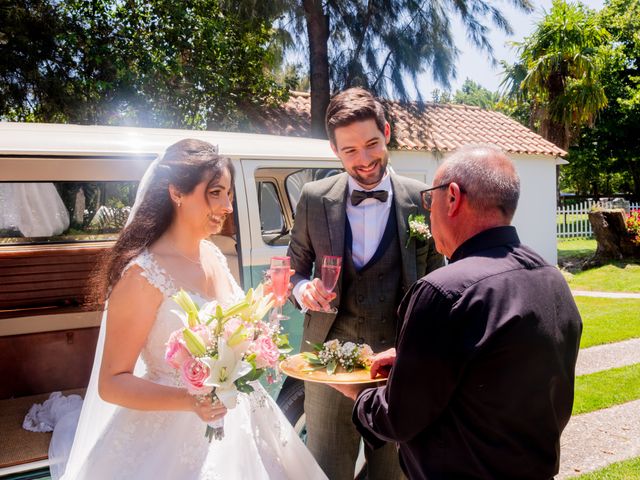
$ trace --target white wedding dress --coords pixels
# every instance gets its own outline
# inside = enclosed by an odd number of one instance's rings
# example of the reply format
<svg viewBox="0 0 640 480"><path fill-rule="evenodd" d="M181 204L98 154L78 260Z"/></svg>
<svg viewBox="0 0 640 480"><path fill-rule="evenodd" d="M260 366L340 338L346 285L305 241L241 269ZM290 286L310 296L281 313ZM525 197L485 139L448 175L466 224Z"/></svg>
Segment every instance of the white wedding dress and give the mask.
<svg viewBox="0 0 640 480"><path fill-rule="evenodd" d="M224 419L225 436L223 440L209 442L204 436L206 425L195 413L166 411L148 412L116 407L93 446L82 458L72 452L63 480L90 479L134 479L139 480L172 479L228 480L243 479L251 480L268 479L322 479L326 477L273 400L257 381L254 393L247 395L241 394L236 408L229 410ZM168 385L177 385L174 370L164 361L165 344L171 333L183 326L178 316L170 311L180 309L170 297L178 291L172 277L159 266L150 252L146 251L130 263L140 267L145 278L163 294L164 298L140 356L146 367L143 377L153 382ZM204 242L229 280L232 292L226 303L239 301L244 295L229 272L224 256L211 242ZM56 458L56 451L64 451L64 434L53 432L51 457ZM193 292L189 292L196 302L204 303L205 299ZM73 450L81 450L84 446L74 444Z"/></svg>

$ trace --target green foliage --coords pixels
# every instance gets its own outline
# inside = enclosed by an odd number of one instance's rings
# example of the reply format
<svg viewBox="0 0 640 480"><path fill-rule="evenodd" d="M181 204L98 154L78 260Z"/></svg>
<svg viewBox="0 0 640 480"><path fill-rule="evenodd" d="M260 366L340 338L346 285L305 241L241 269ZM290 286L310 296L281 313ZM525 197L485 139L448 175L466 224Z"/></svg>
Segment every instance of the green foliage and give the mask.
<svg viewBox="0 0 640 480"><path fill-rule="evenodd" d="M481 107L487 109L494 109L495 106L499 99L499 94L496 92L492 92L472 80L467 78L460 89L454 94L453 103L471 105Z"/></svg>
<svg viewBox="0 0 640 480"><path fill-rule="evenodd" d="M318 135L323 128L323 117L331 92L354 86L363 86L377 95L405 100L409 98L408 85L412 82L421 101L421 93L417 87L418 75L428 70L435 80L446 88L454 75L458 52L453 39L451 17L460 19L471 44L487 54L491 62L495 62L492 47L488 39L489 23L509 34L513 32L499 8L485 0L447 0L440 2L405 0L330 0L323 2L316 0L300 0L289 4L286 25L298 41L295 45L299 51L307 50L311 83L312 131ZM530 0L510 0L510 4L521 10L531 11Z"/></svg>
<svg viewBox="0 0 640 480"><path fill-rule="evenodd" d="M640 363L629 366L607 370L586 375L576 377L574 404L572 414L576 415L606 408L640 398Z"/></svg>
<svg viewBox="0 0 640 480"><path fill-rule="evenodd" d="M0 75L3 79L0 117L6 120L64 121L78 123L125 124L197 128L235 128L242 120L243 115L255 108L285 99L287 90L276 84L266 70L275 61L268 47L272 37L271 19L248 19L223 10L218 0L190 0L182 3L165 0L144 1L139 0L90 2L75 0L60 2L53 0L19 0L2 10L7 13L6 42L0 46L0 53L9 55L13 61L0 65ZM39 41L32 47L31 36L34 30Z"/></svg>
<svg viewBox="0 0 640 480"><path fill-rule="evenodd" d="M600 81L600 75L602 59L602 48L609 40L609 33L598 24L596 14L579 3L569 3L563 0L554 0L551 10L541 21L532 35L515 44L519 51L518 64L511 66L505 65L505 79L502 84L510 95L520 101L529 100L531 107L532 115L540 120L540 134L563 148L568 148L572 133L584 125L592 123L596 115L608 102Z"/></svg>
<svg viewBox="0 0 640 480"><path fill-rule="evenodd" d="M568 159L571 163L566 167L568 179L577 190L598 193L603 190L608 194L606 181L618 181L617 191L632 191L637 199L640 199L640 144L638 140L638 125L640 125L640 35L640 0L609 0L599 15L599 21L611 34L612 39L606 50L602 67L601 82L609 102L606 108L600 113L594 126L582 132L576 147L571 150Z"/></svg>
<svg viewBox="0 0 640 480"><path fill-rule="evenodd" d="M585 297L577 296L575 300L583 320L584 326L581 341L581 348L587 348L592 346L616 342L634 338L640 338L640 299L616 299L593 297Z"/></svg>

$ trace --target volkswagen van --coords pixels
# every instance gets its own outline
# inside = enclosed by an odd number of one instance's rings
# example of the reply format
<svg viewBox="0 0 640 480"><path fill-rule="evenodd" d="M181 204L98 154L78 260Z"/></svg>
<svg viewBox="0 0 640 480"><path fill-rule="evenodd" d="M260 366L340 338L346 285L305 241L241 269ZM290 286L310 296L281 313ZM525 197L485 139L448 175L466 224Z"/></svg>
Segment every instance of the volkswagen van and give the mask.
<svg viewBox="0 0 640 480"><path fill-rule="evenodd" d="M224 253L234 276L245 290L260 283L272 256L285 255L301 189L306 182L341 173L342 167L326 140L224 132L0 122L0 379L0 478L49 478L47 451L51 434L30 432L21 426L29 407L46 400L53 391L82 394L88 382L101 318L101 305L87 301L87 284L100 253L111 246L125 222L135 198L137 185L148 165L170 145L184 138L199 138L217 146L220 154L231 159L236 170L233 214L220 234L211 238ZM268 387L289 419L304 437L303 383L290 378ZM303 317L289 303L283 312L291 318L283 324L293 346L300 347ZM394 163L395 170L425 181L430 172L408 165Z"/></svg>

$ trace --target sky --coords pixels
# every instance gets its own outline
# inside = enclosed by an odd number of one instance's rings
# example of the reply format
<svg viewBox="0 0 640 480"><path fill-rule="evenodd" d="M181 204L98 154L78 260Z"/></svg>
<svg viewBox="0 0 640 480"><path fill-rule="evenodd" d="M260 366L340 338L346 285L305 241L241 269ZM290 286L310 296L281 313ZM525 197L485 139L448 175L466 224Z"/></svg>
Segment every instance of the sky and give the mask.
<svg viewBox="0 0 640 480"><path fill-rule="evenodd" d="M461 87L467 77L491 91L498 91L501 80L501 68L499 64L492 66L486 54L471 46L465 38L465 32L460 23L456 23L454 29L454 38L460 53L457 64L457 78L451 81L451 92L454 92ZM503 0L494 2L509 21L515 33L510 37L493 27L489 36L490 42L494 49L494 55L497 60L505 60L511 64L516 60L516 51L507 44L512 41L520 41L533 32L536 24L551 8L552 0L531 0L535 10L529 14L515 9ZM431 100L431 92L436 88L443 90L442 86L435 83L428 72L419 76L418 88L424 100ZM581 0L584 5L596 10L601 10L605 0Z"/></svg>

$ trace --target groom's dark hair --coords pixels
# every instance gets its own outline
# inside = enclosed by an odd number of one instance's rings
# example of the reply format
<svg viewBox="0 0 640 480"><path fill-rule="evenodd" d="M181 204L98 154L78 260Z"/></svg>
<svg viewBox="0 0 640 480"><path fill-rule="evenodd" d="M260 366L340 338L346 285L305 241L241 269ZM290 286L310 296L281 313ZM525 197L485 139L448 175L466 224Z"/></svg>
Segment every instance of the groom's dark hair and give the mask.
<svg viewBox="0 0 640 480"><path fill-rule="evenodd" d="M326 112L325 121L325 125L328 137L331 142L335 145L335 129L341 127L347 126L355 122L373 119L376 123L379 130L384 134L386 120L383 106L371 93L362 88L354 87L343 91L337 94L331 99Z"/></svg>
<svg viewBox="0 0 640 480"><path fill-rule="evenodd" d="M169 185L172 185L185 195L191 193L199 183L206 179L211 183L218 179L225 169L229 172L233 186L234 169L230 159L219 156L214 146L207 142L195 139L184 139L168 147L154 171L147 190L131 223L122 230L114 246L105 252L98 264L97 269L90 286L90 300L97 304L102 303L109 295L111 290L118 281L128 263L158 239L167 229L173 220L175 207L169 195Z"/></svg>

